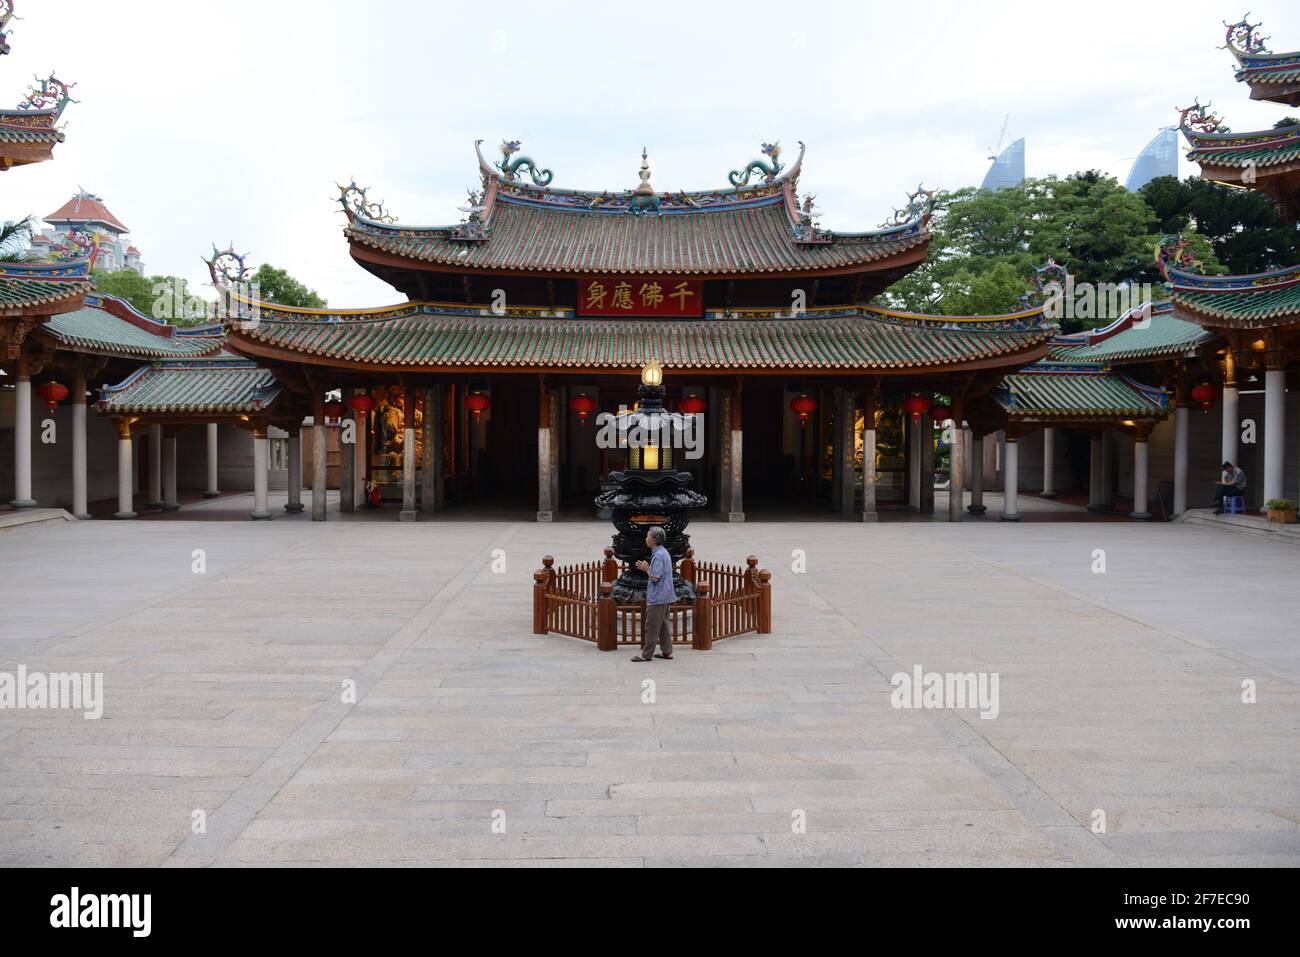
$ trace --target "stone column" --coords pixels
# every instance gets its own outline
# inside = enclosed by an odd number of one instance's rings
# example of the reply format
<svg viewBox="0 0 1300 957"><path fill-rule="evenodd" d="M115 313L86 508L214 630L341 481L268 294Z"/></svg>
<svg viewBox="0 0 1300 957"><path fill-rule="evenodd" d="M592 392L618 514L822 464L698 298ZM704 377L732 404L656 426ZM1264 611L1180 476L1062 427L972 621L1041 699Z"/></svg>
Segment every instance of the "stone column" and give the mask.
<svg viewBox="0 0 1300 957"><path fill-rule="evenodd" d="M745 518L743 508L743 462L742 393L739 385L732 392L730 431L729 435L730 451L730 467L729 478L730 488L727 518L728 522L744 522Z"/></svg>
<svg viewBox="0 0 1300 957"><path fill-rule="evenodd" d="M539 408L537 459L537 473L538 507L536 519L539 523L553 521L554 505L554 485L552 476L554 429L550 393L542 387L539 396Z"/></svg>
<svg viewBox="0 0 1300 957"><path fill-rule="evenodd" d="M312 438L313 443L312 502L312 521L325 521L327 510L327 459L324 396L318 392L314 400Z"/></svg>
<svg viewBox="0 0 1300 957"><path fill-rule="evenodd" d="M148 438L149 478L148 498L144 504L145 508L154 509L161 509L163 505L163 472L162 463L164 439L162 425L149 426Z"/></svg>
<svg viewBox="0 0 1300 957"><path fill-rule="evenodd" d="M906 464L908 488L908 505L913 510L921 512L921 476L920 423L923 417L913 418L904 412L904 418L906 433Z"/></svg>
<svg viewBox="0 0 1300 957"><path fill-rule="evenodd" d="M1103 445L1103 435L1098 431L1090 436L1089 481L1089 503L1086 510L1093 513L1103 513L1107 511L1103 493L1104 452Z"/></svg>
<svg viewBox="0 0 1300 957"><path fill-rule="evenodd" d="M340 418L339 463L339 507L341 512L355 512L354 470L356 458L354 446L355 442L355 414L346 405ZM342 393L344 401L351 395L351 390L343 388ZM344 441L350 433L353 437L352 441Z"/></svg>
<svg viewBox="0 0 1300 957"><path fill-rule="evenodd" d="M1151 516L1148 510L1149 437L1150 425L1138 424L1135 433L1134 456L1134 510L1129 517L1135 520L1149 520Z"/></svg>
<svg viewBox="0 0 1300 957"><path fill-rule="evenodd" d="M287 501L284 507L286 512L295 513L303 511L304 507L301 500L302 480L302 432L301 423L297 423L289 432L288 438L287 473L286 483Z"/></svg>
<svg viewBox="0 0 1300 957"><path fill-rule="evenodd" d="M87 438L87 420L86 379L84 371L79 365L74 375L72 390L72 410L73 428L72 451L73 514L79 519L90 519L88 511Z"/></svg>
<svg viewBox="0 0 1300 957"><path fill-rule="evenodd" d="M424 389L424 415L423 419L424 453L420 510L430 514L442 506L443 479L442 474L442 386Z"/></svg>
<svg viewBox="0 0 1300 957"><path fill-rule="evenodd" d="M254 509L250 514L250 518L259 520L272 518L269 510L268 487L269 451L266 425L259 423L253 427L254 453L253 469L254 473Z"/></svg>
<svg viewBox="0 0 1300 957"><path fill-rule="evenodd" d="M177 488L177 431L168 427L163 434L163 511L179 511Z"/></svg>
<svg viewBox="0 0 1300 957"><path fill-rule="evenodd" d="M856 425L856 395L852 389L835 389L837 404L837 423L836 433L838 452L837 460L839 480L835 488L838 493L839 511L844 518L854 518L856 491L856 472L855 465L857 432Z"/></svg>
<svg viewBox="0 0 1300 957"><path fill-rule="evenodd" d="M953 415L951 430L949 484L949 522L962 522L964 517L964 501L963 478L964 453L961 402L954 396L952 405Z"/></svg>
<svg viewBox="0 0 1300 957"><path fill-rule="evenodd" d="M983 515L987 509L983 502L984 469L984 435L972 432L971 445L971 502L968 508L969 513L975 515Z"/></svg>
<svg viewBox="0 0 1300 957"><path fill-rule="evenodd" d="M1018 437L1008 434L1005 440L1004 473L1004 509L1000 517L1002 521L1019 521L1020 517L1018 513Z"/></svg>
<svg viewBox="0 0 1300 957"><path fill-rule="evenodd" d="M29 366L25 355L20 355L17 381L15 383L14 413L15 417L14 440L14 479L15 497L10 503L15 509L33 507L37 504L32 495L32 389Z"/></svg>
<svg viewBox="0 0 1300 957"><path fill-rule="evenodd" d="M354 487L353 498L356 510L363 511L367 508L366 482L367 474L367 455L369 411L355 414L355 444L354 449L355 457L353 473ZM357 389L354 394L366 394L366 389Z"/></svg>
<svg viewBox="0 0 1300 957"><path fill-rule="evenodd" d="M1222 428L1220 461L1229 461L1238 465L1238 444L1240 432L1239 393L1235 372L1235 359L1230 349L1225 357L1226 367L1222 398Z"/></svg>
<svg viewBox="0 0 1300 957"><path fill-rule="evenodd" d="M1117 456L1114 433L1109 430L1104 430L1102 436L1102 460L1100 496L1101 503L1109 511L1113 509L1114 501L1114 477L1116 469L1115 463Z"/></svg>
<svg viewBox="0 0 1300 957"><path fill-rule="evenodd" d="M731 391L720 391L717 406L719 411L717 428L718 444L720 452L718 492L718 512L725 517L730 511L731 477L731 452L730 431L732 396Z"/></svg>
<svg viewBox="0 0 1300 957"><path fill-rule="evenodd" d="M1189 449L1189 422L1190 410L1180 399L1175 411L1174 483L1174 498L1173 509L1174 515L1180 515L1187 511L1187 488Z"/></svg>
<svg viewBox="0 0 1300 957"><path fill-rule="evenodd" d="M935 467L934 421L928 411L921 416L919 432L921 473L920 480L920 510L922 514L931 515L935 513L934 501Z"/></svg>
<svg viewBox="0 0 1300 957"><path fill-rule="evenodd" d="M415 521L419 515L416 509L416 500L417 442L415 425L417 392L414 387L408 386L404 391L404 401L403 405L404 427L402 463L402 492L403 500L402 509L399 515L399 521Z"/></svg>
<svg viewBox="0 0 1300 957"><path fill-rule="evenodd" d="M877 487L878 479L875 466L877 449L876 410L877 398L874 388L864 393L863 462L863 506L860 516L863 521L870 522L878 521L877 500Z"/></svg>
<svg viewBox="0 0 1300 957"><path fill-rule="evenodd" d="M1043 428L1043 484L1041 498L1053 499L1057 497L1054 478L1055 444L1056 429L1051 427Z"/></svg>
<svg viewBox="0 0 1300 957"><path fill-rule="evenodd" d="M126 419L119 419L115 421L118 432L118 510L113 517L120 519L131 519L136 517L133 507L133 454L130 424Z"/></svg>
<svg viewBox="0 0 1300 957"><path fill-rule="evenodd" d="M1282 498L1284 493L1285 431L1285 406L1286 398L1284 356L1269 353L1265 375L1265 398L1263 499L1260 504L1261 510L1268 500Z"/></svg>
<svg viewBox="0 0 1300 957"><path fill-rule="evenodd" d="M220 496L218 473L219 464L218 449L218 423L212 422L206 424L206 465L207 469L206 488L203 494L205 498L214 498Z"/></svg>

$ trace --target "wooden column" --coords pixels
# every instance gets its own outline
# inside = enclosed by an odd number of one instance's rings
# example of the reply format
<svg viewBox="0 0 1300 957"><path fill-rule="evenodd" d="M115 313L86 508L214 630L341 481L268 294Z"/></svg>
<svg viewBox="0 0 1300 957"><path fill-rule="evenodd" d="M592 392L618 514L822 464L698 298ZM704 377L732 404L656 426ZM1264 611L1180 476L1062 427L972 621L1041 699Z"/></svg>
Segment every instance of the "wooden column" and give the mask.
<svg viewBox="0 0 1300 957"><path fill-rule="evenodd" d="M399 521L415 521L418 517L416 506L416 483L417 461L416 412L417 392L414 386L405 387L403 407L404 425L402 463L402 509L399 515Z"/></svg>
<svg viewBox="0 0 1300 957"><path fill-rule="evenodd" d="M731 393L729 443L730 459L727 479L729 486L727 520L731 522L743 522L745 518L743 508L743 463L742 396L740 379Z"/></svg>
<svg viewBox="0 0 1300 957"><path fill-rule="evenodd" d="M1089 503L1086 510L1095 513L1103 513L1108 511L1103 490L1105 479L1104 475L1105 469L1104 440L1102 431L1096 431L1090 436L1089 479Z"/></svg>
<svg viewBox="0 0 1300 957"><path fill-rule="evenodd" d="M920 479L920 510L922 514L933 515L935 511L934 500L935 457L934 422L928 410L922 415L919 425L920 459L921 474Z"/></svg>
<svg viewBox="0 0 1300 957"><path fill-rule="evenodd" d="M548 522L553 520L554 506L554 492L553 469L554 460L553 447L554 438L553 405L549 392L545 389L544 384L540 387L538 408L539 412L537 458L537 468L538 508L536 518L538 522Z"/></svg>
<svg viewBox="0 0 1300 957"><path fill-rule="evenodd" d="M1046 426L1043 430L1043 477L1041 497L1049 499L1056 498L1054 467L1055 459L1055 440L1057 429Z"/></svg>
<svg viewBox="0 0 1300 957"><path fill-rule="evenodd" d="M174 511L179 510L178 494L177 427L168 427L163 429L163 492L162 511Z"/></svg>
<svg viewBox="0 0 1300 957"><path fill-rule="evenodd" d="M206 488L203 494L205 498L214 498L220 496L218 472L219 468L218 445L218 423L213 422L205 424L206 437L206 458L207 479Z"/></svg>
<svg viewBox="0 0 1300 957"><path fill-rule="evenodd" d="M878 382L864 392L863 402L864 408L863 443L863 506L859 517L864 521L873 522L878 520L877 503L877 478L876 467L877 445L876 414L879 396Z"/></svg>
<svg viewBox="0 0 1300 957"><path fill-rule="evenodd" d="M355 483L353 478L356 460L354 447L355 435L355 414L346 404L346 400L352 394L350 389L342 389L341 393L344 404L344 410L339 421L339 507L341 512L349 513L355 511Z"/></svg>
<svg viewBox="0 0 1300 957"><path fill-rule="evenodd" d="M835 489L838 494L838 509L843 518L855 519L856 479L855 461L857 440L856 417L856 394L852 389L836 388L836 434L838 482Z"/></svg>
<svg viewBox="0 0 1300 957"><path fill-rule="evenodd" d="M987 511L983 501L983 493L985 474L985 459L984 436L972 430L970 479L971 489L971 503L968 507L968 512L973 515L982 515Z"/></svg>
<svg viewBox="0 0 1300 957"><path fill-rule="evenodd" d="M327 467L325 397L318 389L314 399L312 436L313 446L312 477L312 521L325 521L327 513Z"/></svg>
<svg viewBox="0 0 1300 957"><path fill-rule="evenodd" d="M442 445L443 401L443 388L440 384L424 390L424 414L423 421L424 451L420 510L430 514L443 506L443 454Z"/></svg>
<svg viewBox="0 0 1300 957"><path fill-rule="evenodd" d="M163 429L161 425L149 426L148 437L149 481L148 498L144 504L147 509L161 509L164 503L163 498Z"/></svg>

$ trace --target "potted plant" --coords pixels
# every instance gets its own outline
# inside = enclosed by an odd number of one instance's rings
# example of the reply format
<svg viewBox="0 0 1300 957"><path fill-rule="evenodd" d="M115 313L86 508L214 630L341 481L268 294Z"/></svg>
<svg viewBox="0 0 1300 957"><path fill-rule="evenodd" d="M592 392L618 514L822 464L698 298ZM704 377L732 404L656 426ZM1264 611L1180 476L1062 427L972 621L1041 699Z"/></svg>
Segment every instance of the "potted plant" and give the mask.
<svg viewBox="0 0 1300 957"><path fill-rule="evenodd" d="M1297 524L1297 505L1295 501L1288 499L1270 499L1265 504L1269 521L1287 524Z"/></svg>

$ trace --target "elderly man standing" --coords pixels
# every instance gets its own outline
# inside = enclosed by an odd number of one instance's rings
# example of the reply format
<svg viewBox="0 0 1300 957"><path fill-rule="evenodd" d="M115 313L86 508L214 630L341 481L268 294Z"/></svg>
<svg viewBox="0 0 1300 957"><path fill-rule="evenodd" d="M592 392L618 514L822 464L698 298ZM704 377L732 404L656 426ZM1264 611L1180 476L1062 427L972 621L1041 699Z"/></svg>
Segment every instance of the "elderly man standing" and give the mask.
<svg viewBox="0 0 1300 957"><path fill-rule="evenodd" d="M664 545L666 534L662 527L652 526L647 533L646 544L651 553L649 561L638 561L635 566L648 575L647 600L643 646L640 654L630 660L638 662L648 662L655 656L669 661L673 657L671 632L668 620L668 609L676 598L673 580L672 559ZM654 656L656 640L661 651Z"/></svg>

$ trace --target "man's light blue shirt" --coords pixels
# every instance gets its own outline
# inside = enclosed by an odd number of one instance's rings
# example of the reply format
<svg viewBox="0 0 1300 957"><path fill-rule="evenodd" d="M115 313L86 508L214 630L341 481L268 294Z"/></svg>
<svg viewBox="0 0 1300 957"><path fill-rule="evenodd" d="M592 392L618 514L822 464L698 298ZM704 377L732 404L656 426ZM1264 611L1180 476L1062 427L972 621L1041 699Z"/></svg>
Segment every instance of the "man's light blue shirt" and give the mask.
<svg viewBox="0 0 1300 957"><path fill-rule="evenodd" d="M657 546L650 555L649 580L647 591L647 603L652 605L657 604L672 604L675 600L675 591L673 583L672 562L670 555L663 546Z"/></svg>

